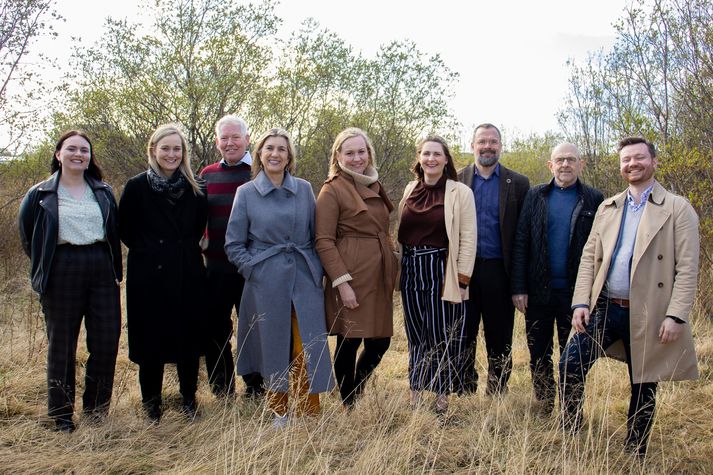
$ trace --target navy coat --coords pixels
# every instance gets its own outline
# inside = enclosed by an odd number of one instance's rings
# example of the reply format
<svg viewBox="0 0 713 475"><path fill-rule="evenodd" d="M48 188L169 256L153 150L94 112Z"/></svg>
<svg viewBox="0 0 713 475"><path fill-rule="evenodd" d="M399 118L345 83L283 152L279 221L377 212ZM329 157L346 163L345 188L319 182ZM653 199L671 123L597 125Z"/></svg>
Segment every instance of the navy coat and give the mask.
<svg viewBox="0 0 713 475"><path fill-rule="evenodd" d="M281 189L276 187L262 171L251 181L238 188L227 228L225 249L228 257L246 280L240 306L237 337L237 373L241 375L258 372L265 378L267 389L287 393L290 361L291 333L291 307L295 307L310 381L310 393L326 392L334 386L330 356L327 341L322 282L323 272L315 247L315 199L310 183L286 173Z"/></svg>

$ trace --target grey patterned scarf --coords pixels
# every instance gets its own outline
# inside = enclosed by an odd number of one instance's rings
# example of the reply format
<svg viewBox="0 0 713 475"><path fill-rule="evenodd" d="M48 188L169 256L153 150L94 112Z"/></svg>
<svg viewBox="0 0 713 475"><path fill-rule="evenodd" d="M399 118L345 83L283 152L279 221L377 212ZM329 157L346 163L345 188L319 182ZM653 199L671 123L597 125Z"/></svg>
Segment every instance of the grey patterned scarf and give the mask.
<svg viewBox="0 0 713 475"><path fill-rule="evenodd" d="M166 198L169 203L174 204L180 198L187 188L188 183L184 175L178 170L168 179L158 174L150 167L147 174L148 181L153 191L162 195Z"/></svg>

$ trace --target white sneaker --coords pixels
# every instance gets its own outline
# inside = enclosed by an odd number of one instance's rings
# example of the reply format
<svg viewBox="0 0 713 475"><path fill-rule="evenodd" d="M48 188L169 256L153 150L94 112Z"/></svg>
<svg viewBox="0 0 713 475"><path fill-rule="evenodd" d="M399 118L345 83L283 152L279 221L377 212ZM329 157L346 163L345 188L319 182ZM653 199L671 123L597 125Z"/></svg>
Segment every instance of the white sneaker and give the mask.
<svg viewBox="0 0 713 475"><path fill-rule="evenodd" d="M288 415L286 414L282 416L276 415L272 422L273 429L277 430L281 430L285 428L287 426L288 422Z"/></svg>

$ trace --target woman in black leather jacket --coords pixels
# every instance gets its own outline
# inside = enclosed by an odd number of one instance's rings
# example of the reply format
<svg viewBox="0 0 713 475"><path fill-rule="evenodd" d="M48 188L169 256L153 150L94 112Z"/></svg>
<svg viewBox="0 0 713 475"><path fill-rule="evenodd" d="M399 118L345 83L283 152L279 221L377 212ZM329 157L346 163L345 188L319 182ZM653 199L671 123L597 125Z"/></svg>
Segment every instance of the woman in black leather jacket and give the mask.
<svg viewBox="0 0 713 475"><path fill-rule="evenodd" d="M31 280L33 289L39 293L46 324L48 339L47 381L48 385L48 414L54 421L56 431L74 432L73 412L75 393L75 365L77 344L81 323L84 317L89 355L86 365L85 388L83 396L83 411L87 417L100 420L106 416L111 398L121 322L119 284L122 278L121 250L118 235L117 205L111 187L102 180L102 173L94 155L90 140L82 131L70 130L59 138L51 164L52 177L31 188L22 201L19 216L19 231L24 250L31 260Z"/></svg>

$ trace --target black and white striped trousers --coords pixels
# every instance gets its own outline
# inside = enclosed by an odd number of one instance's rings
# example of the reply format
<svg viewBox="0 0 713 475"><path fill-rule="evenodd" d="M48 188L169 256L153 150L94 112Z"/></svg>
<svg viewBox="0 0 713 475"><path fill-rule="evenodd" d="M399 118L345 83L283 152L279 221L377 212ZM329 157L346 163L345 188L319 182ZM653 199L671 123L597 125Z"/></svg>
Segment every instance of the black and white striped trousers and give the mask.
<svg viewBox="0 0 713 475"><path fill-rule="evenodd" d="M402 261L401 290L409 352L409 382L412 390L428 390L442 395L462 391L466 358L465 332L465 306L461 303L455 304L441 299L447 250L421 246L415 247L404 246Z"/></svg>
<svg viewBox="0 0 713 475"><path fill-rule="evenodd" d="M47 379L48 387L48 414L55 418L71 418L75 399L75 370L77 345L82 319L86 327L88 356L83 397L83 408L86 413L105 413L110 403L121 327L120 297L108 248L104 242L85 246L63 245L57 246L53 260L46 292L40 296L47 329L48 345Z"/></svg>

